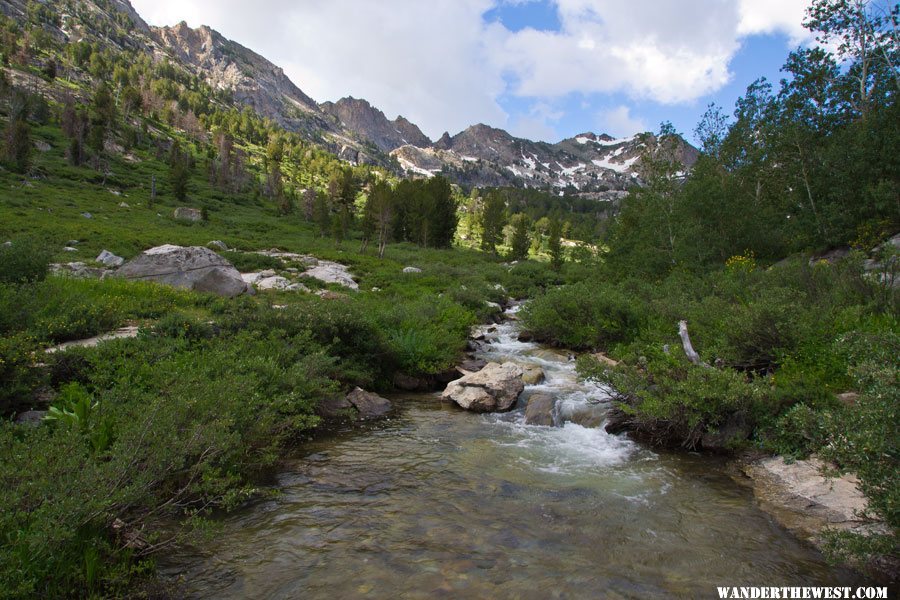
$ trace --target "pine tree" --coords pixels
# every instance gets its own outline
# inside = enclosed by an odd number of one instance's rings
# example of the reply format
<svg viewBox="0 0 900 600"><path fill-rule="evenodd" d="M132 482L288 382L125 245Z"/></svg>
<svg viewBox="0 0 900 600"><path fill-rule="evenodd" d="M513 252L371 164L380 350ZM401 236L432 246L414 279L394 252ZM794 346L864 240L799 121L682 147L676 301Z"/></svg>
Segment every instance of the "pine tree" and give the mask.
<svg viewBox="0 0 900 600"><path fill-rule="evenodd" d="M15 92L9 100L9 120L4 132L3 162L15 173L25 173L28 169L32 145L30 133L30 127L27 120L29 109L29 103L27 98L23 93Z"/></svg>
<svg viewBox="0 0 900 600"><path fill-rule="evenodd" d="M173 195L180 201L184 201L187 195L189 178L190 175L188 162L185 154L181 151L179 141L176 139L173 143L170 153L169 162L169 178L173 191Z"/></svg>
<svg viewBox="0 0 900 600"><path fill-rule="evenodd" d="M530 222L526 214L521 213L513 216L511 220L513 231L509 258L512 260L521 260L527 258L530 244L529 234Z"/></svg>
<svg viewBox="0 0 900 600"><path fill-rule="evenodd" d="M559 271L564 263L564 258L561 239L562 229L559 221L555 217L550 221L548 234L549 238L548 244L551 261L551 265L554 270Z"/></svg>
<svg viewBox="0 0 900 600"><path fill-rule="evenodd" d="M483 251L496 252L496 245L500 241L506 220L505 209L505 201L502 195L496 191L491 191L485 200L482 211L481 222L482 235L481 236L481 247Z"/></svg>

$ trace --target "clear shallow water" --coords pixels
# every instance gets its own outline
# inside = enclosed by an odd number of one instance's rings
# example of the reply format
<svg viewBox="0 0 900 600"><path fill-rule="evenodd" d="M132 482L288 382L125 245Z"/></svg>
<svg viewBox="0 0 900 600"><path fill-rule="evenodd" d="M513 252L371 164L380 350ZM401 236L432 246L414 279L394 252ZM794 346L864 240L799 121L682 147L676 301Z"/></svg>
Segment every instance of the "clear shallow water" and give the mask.
<svg viewBox="0 0 900 600"><path fill-rule="evenodd" d="M441 403L437 394L414 394L393 398L397 409L392 417L362 430L336 432L307 445L303 456L289 463L277 480L282 495L229 516L216 540L201 553L185 553L168 560L163 573L182 578L189 598L622 598L715 597L716 585L852 585L853 575L826 565L821 555L794 538L755 507L751 492L735 484L717 462L706 457L656 454L628 440L570 422L555 428L525 426L522 409L502 415L475 415ZM528 387L524 396L537 390L558 396L560 420L604 415L603 391L577 381L567 357L513 340L514 324L503 325L485 358L541 365L548 378L542 385Z"/></svg>

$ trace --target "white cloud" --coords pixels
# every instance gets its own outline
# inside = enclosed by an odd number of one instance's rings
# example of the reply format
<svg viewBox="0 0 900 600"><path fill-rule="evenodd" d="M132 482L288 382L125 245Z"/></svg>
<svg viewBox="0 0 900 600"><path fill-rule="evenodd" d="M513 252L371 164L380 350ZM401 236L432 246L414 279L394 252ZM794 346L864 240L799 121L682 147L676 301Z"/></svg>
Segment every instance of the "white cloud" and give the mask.
<svg viewBox="0 0 900 600"><path fill-rule="evenodd" d="M615 137L624 137L635 133L648 131L648 124L644 120L634 116L630 113L630 108L624 105L621 105L615 108L601 112L598 116L598 120L599 130L607 133Z"/></svg>
<svg viewBox="0 0 900 600"><path fill-rule="evenodd" d="M804 28L802 24L806 15L806 10L810 3L808 0L740 0L740 18L737 33L742 36L773 33L783 33L788 36L791 45L797 45L811 40L810 32Z"/></svg>
<svg viewBox="0 0 900 600"><path fill-rule="evenodd" d="M806 0L554 0L561 26L559 31L520 30L514 33L498 23L486 23L484 13L500 4L527 4L530 0L308 0L259 0L251 4L241 0L132 0L141 14L153 24L172 24L184 19L194 26L205 23L281 65L298 86L318 101L334 100L347 95L366 98L391 117L402 113L435 139L445 130L456 132L474 123L483 122L546 138L552 134L559 117L541 110L508 116L499 99L504 96L535 105L558 100L574 93L585 95L611 93L672 104L692 102L721 88L730 80L729 64L745 36L775 32L787 34L793 42L804 39L801 24ZM607 117L624 125L634 118L618 108Z"/></svg>

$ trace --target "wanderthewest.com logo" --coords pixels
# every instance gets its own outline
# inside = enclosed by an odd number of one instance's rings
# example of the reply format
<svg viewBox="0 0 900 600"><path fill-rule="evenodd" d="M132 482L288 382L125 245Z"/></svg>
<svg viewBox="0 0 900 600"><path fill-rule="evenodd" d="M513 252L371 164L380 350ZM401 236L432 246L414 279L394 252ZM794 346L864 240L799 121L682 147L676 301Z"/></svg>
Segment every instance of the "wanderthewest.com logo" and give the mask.
<svg viewBox="0 0 900 600"><path fill-rule="evenodd" d="M861 587L857 588L849 587L717 587L719 599L761 600L766 599L825 599L829 600L844 599L887 599L887 587Z"/></svg>

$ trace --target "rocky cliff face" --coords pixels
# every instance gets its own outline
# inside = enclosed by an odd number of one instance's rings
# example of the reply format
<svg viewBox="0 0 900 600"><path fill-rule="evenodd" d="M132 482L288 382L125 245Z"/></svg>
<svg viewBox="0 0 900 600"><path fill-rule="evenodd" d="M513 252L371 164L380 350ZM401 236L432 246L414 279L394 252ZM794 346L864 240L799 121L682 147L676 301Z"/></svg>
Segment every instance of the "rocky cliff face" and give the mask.
<svg viewBox="0 0 900 600"><path fill-rule="evenodd" d="M353 132L363 140L368 141L384 152L389 152L406 144L422 148L430 147L431 141L418 127L401 116L392 121L388 120L382 111L374 107L367 100L348 97L334 103L326 102L318 105L324 112L334 117L340 126Z"/></svg>
<svg viewBox="0 0 900 600"><path fill-rule="evenodd" d="M268 117L290 130L312 133L319 130L332 131L330 124L318 108L317 104L291 81L282 69L256 53L224 37L206 25L193 29L183 22L171 27L152 27L152 37L161 49L206 80L213 88L232 91L236 103L250 106L261 115Z"/></svg>

